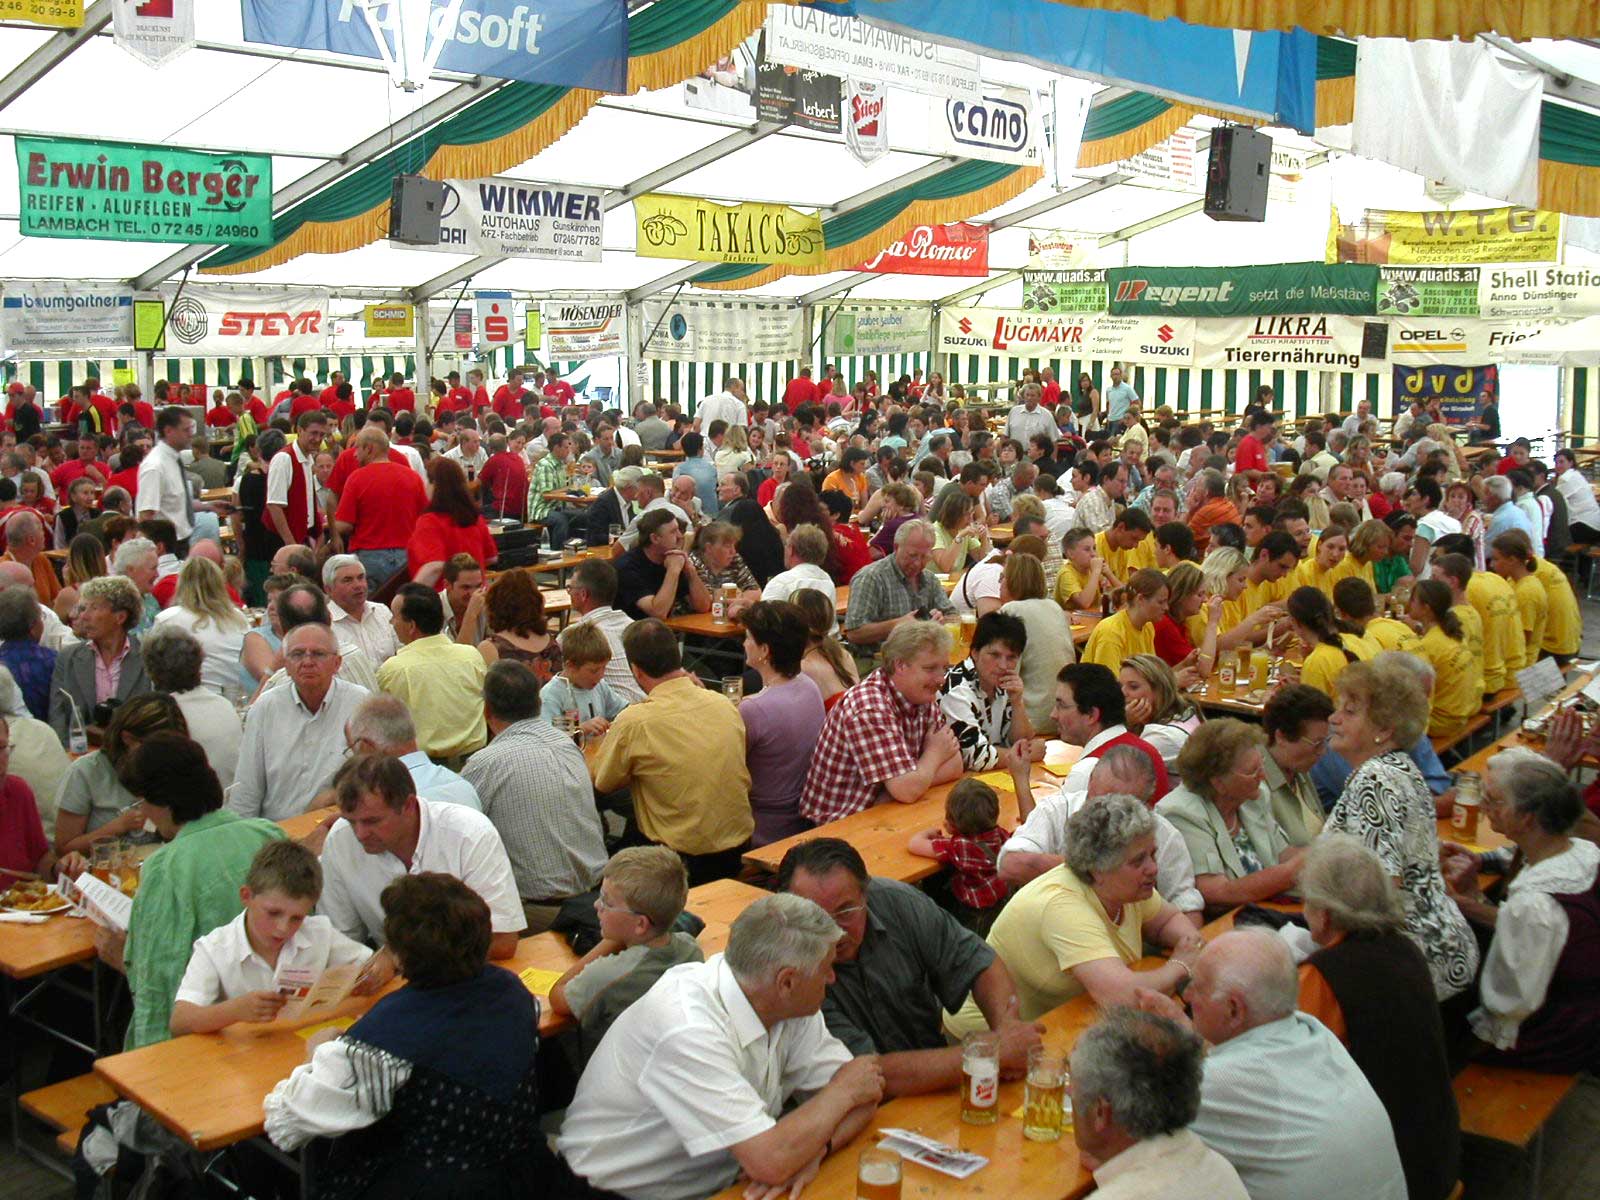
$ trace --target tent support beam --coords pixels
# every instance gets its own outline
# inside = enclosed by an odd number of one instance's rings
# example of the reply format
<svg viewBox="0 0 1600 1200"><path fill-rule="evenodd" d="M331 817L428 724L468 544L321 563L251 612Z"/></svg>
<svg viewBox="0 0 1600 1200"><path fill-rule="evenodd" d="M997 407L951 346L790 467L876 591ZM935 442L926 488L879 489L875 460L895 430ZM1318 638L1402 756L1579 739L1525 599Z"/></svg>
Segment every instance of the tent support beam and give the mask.
<svg viewBox="0 0 1600 1200"><path fill-rule="evenodd" d="M23 94L33 85L111 23L113 15L113 0L96 0L85 13L83 25L78 28L58 32L0 79L0 109L4 108Z"/></svg>

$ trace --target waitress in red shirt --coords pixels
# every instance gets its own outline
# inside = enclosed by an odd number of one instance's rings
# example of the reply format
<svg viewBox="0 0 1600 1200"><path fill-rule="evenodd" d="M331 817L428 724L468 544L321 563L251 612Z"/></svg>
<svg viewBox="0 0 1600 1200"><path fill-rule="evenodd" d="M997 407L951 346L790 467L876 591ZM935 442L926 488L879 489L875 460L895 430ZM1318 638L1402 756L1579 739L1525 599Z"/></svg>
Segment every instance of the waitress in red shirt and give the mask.
<svg viewBox="0 0 1600 1200"><path fill-rule="evenodd" d="M1275 421L1271 415L1263 412L1257 412L1250 415L1246 422L1247 432L1240 442L1235 456L1235 472L1253 471L1266 472L1271 469L1266 455L1265 446L1271 439L1271 428Z"/></svg>
<svg viewBox="0 0 1600 1200"><path fill-rule="evenodd" d="M404 376L397 371L391 377L387 397L387 405L391 412L414 411L416 406L415 392L404 386Z"/></svg>
<svg viewBox="0 0 1600 1200"><path fill-rule="evenodd" d="M496 561L498 552L486 523L468 489L465 473L457 461L440 456L430 460L429 469L433 479L433 496L427 508L418 519L407 546L407 565L412 580L442 591L444 565L457 553L467 552L485 569Z"/></svg>

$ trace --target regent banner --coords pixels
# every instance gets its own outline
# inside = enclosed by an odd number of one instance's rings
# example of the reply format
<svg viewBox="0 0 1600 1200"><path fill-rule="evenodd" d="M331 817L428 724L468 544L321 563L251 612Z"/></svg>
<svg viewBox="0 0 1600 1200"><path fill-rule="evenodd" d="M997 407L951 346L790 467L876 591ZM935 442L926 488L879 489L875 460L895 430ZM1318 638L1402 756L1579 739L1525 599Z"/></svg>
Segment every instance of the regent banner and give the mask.
<svg viewBox="0 0 1600 1200"><path fill-rule="evenodd" d="M963 277L983 277L988 275L989 232L986 226L962 222L952 224L915 226L903 237L881 251L872 260L850 269L865 272Z"/></svg>
<svg viewBox="0 0 1600 1200"><path fill-rule="evenodd" d="M1360 368L1365 320L1349 316L1319 314L1200 320L1195 325L1195 365L1202 368L1279 369L1353 371Z"/></svg>
<svg viewBox="0 0 1600 1200"><path fill-rule="evenodd" d="M829 356L845 356L919 353L928 350L931 327L931 310L927 308L874 308L844 309L833 312L828 321L824 352Z"/></svg>
<svg viewBox="0 0 1600 1200"><path fill-rule="evenodd" d="M85 140L15 138L19 182L20 232L26 236L130 241L267 245L272 241L272 177L270 155L207 152L159 146Z"/></svg>
<svg viewBox="0 0 1600 1200"><path fill-rule="evenodd" d="M1025 358L1083 358L1186 367L1195 365L1196 322L1191 318L1122 317L1097 314L1069 315L977 308L948 308L940 311L938 351L947 354L1001 354Z"/></svg>
<svg viewBox="0 0 1600 1200"><path fill-rule="evenodd" d="M1376 309L1377 314L1405 317L1423 316L1474 317L1479 316L1479 269L1475 267L1403 267L1381 266Z"/></svg>
<svg viewBox="0 0 1600 1200"><path fill-rule="evenodd" d="M88 348L128 349L133 343L133 297L131 289L121 284L82 282L74 283L6 280L0 298L0 342L8 353L75 351Z"/></svg>
<svg viewBox="0 0 1600 1200"><path fill-rule="evenodd" d="M1448 424L1461 424L1477 419L1482 410L1477 397L1486 390L1492 397L1498 394L1498 369L1495 365L1451 366L1434 364L1417 366L1396 366L1393 370L1393 393L1396 413L1402 411L1418 398L1426 402L1436 399L1442 400L1441 410Z"/></svg>
<svg viewBox="0 0 1600 1200"><path fill-rule="evenodd" d="M637 230L637 256L741 264L820 266L824 261L824 237L820 215L807 214L783 205L752 202L727 205L704 199L650 193L633 199Z"/></svg>
<svg viewBox="0 0 1600 1200"><path fill-rule="evenodd" d="M597 189L535 183L508 178L446 179L438 243L432 246L405 246L409 249L487 256L597 262L602 260L603 192Z"/></svg>
<svg viewBox="0 0 1600 1200"><path fill-rule="evenodd" d="M390 304L371 304L364 307L364 331L367 336L379 338L405 338L414 336L415 326L415 308L412 304L394 303Z"/></svg>
<svg viewBox="0 0 1600 1200"><path fill-rule="evenodd" d="M1024 310L1040 312L1089 313L1105 312L1107 303L1106 271L1102 269L1062 269L1058 270L1026 270L1022 272Z"/></svg>
<svg viewBox="0 0 1600 1200"><path fill-rule="evenodd" d="M1494 209L1428 212L1367 209L1359 221L1338 227L1337 250L1340 263L1435 265L1523 262L1556 262L1560 257L1562 219L1559 213L1516 207Z"/></svg>
<svg viewBox="0 0 1600 1200"><path fill-rule="evenodd" d="M797 360L804 356L808 343L800 306L754 305L708 301L685 301L645 300L642 306L642 318L647 339L644 346L645 357L656 359L736 363Z"/></svg>
<svg viewBox="0 0 1600 1200"><path fill-rule="evenodd" d="M279 355L313 355L327 352L334 325L328 315L328 292L324 289L262 289L228 288L220 291L192 285L180 289L170 285L159 289L167 303L167 341L169 353L198 357L245 357Z"/></svg>
<svg viewBox="0 0 1600 1200"><path fill-rule="evenodd" d="M1310 263L1292 263L1257 266L1221 267L1130 267L1108 269L1109 311L1116 315L1175 315L1221 317L1311 313L1374 315L1379 272L1375 267Z"/></svg>
<svg viewBox="0 0 1600 1200"><path fill-rule="evenodd" d="M550 359L576 360L624 353L624 305L619 302L595 301L546 302L539 305L539 316L547 341L548 355Z"/></svg>

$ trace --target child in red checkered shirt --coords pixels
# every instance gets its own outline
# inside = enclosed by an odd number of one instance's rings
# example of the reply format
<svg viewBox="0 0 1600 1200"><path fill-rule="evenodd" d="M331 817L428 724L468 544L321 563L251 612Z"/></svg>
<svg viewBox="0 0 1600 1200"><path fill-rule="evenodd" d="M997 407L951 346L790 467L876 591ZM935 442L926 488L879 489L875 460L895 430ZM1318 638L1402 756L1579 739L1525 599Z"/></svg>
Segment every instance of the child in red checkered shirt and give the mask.
<svg viewBox="0 0 1600 1200"><path fill-rule="evenodd" d="M999 801L994 789L977 778L967 777L956 782L946 799L945 830L936 829L913 834L908 847L912 854L933 858L951 868L947 884L948 906L962 924L985 937L1009 894L1009 886L997 874L998 855L1010 832L998 825Z"/></svg>

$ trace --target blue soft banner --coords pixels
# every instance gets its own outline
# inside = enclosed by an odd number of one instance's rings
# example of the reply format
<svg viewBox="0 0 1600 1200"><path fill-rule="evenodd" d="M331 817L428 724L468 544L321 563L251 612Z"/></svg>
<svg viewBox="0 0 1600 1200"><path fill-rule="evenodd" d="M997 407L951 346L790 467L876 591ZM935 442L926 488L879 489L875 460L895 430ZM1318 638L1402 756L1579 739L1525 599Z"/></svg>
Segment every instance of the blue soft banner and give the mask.
<svg viewBox="0 0 1600 1200"><path fill-rule="evenodd" d="M1158 21L1136 14L1081 9L1045 0L921 0L913 5L902 0L819 0L815 8L846 14L996 57L1021 61L1151 93L1174 100L1256 115L1310 135L1315 127L1316 36L1300 28L1289 33L1234 30L1188 24L1174 18Z"/></svg>
<svg viewBox="0 0 1600 1200"><path fill-rule="evenodd" d="M453 37L438 59L436 69L530 82L615 92L626 92L628 41L626 0L462 0ZM382 57L358 0L241 0L245 41L375 58ZM378 3L377 15L392 51L399 9L396 0ZM450 0L433 0L434 22L441 22Z"/></svg>

